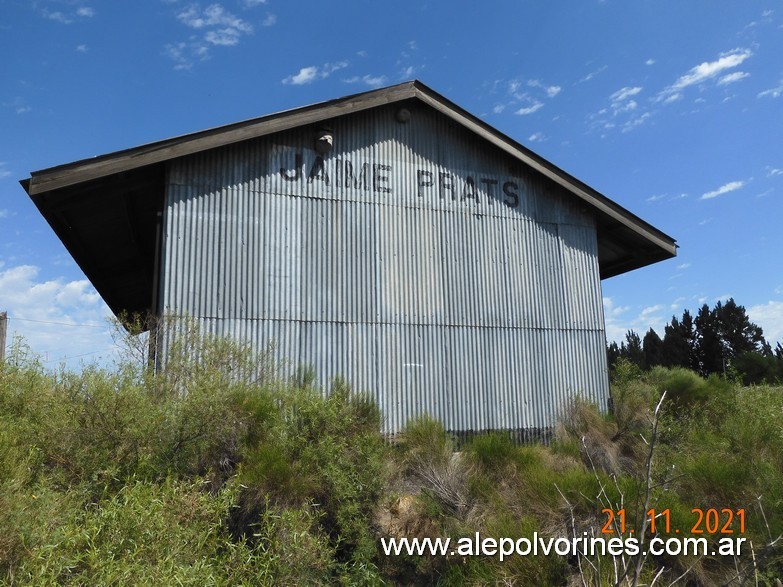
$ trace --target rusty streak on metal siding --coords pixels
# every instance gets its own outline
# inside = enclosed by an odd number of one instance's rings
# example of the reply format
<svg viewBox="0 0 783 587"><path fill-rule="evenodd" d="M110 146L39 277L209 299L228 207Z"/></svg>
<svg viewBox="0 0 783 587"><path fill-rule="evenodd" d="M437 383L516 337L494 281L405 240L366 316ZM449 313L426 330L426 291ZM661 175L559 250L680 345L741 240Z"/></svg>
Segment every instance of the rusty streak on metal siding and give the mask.
<svg viewBox="0 0 783 587"><path fill-rule="evenodd" d="M395 108L383 108L331 121L335 150L320 161L312 148L315 128L307 127L187 157L169 164L162 296L164 313L197 317L208 332L242 338L260 349L274 339L281 359L313 365L322 383L339 374L375 396L385 416L384 431L397 433L412 416L428 412L454 431L551 427L567 399L578 393L603 406L608 398L604 331L594 218L557 187L438 114L414 108L412 121L402 125L394 119Z"/></svg>

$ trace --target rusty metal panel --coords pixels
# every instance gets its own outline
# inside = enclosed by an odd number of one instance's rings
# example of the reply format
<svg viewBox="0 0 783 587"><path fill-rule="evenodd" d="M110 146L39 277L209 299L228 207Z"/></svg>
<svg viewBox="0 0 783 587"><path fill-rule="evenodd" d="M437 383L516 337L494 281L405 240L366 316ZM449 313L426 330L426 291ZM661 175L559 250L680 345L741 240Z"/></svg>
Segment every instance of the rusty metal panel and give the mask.
<svg viewBox="0 0 783 587"><path fill-rule="evenodd" d="M174 160L168 174L161 308L167 314L194 316L210 332L250 341L258 349L275 340L278 355L293 369L297 364L312 364L322 384L340 374L376 398L385 416L384 432L398 433L410 418L427 412L453 431L549 429L566 401L578 393L604 407L609 396L595 220L563 191L435 113L418 106L407 123L396 122L394 108L383 108L330 121L335 149L323 157L313 149L317 128L307 127Z"/></svg>

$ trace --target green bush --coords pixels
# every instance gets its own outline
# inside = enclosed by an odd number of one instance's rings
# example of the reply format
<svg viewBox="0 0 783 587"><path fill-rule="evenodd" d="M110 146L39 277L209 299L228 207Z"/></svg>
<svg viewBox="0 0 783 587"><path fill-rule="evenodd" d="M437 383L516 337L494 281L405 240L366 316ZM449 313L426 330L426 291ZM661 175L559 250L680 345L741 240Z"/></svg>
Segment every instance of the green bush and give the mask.
<svg viewBox="0 0 783 587"><path fill-rule="evenodd" d="M720 376L703 379L683 369L656 368L645 374L620 365L612 385L614 411L609 416L578 400L566 411L552 444L519 446L501 431L476 436L459 451L440 423L424 416L410 422L394 447L380 436L381 415L373 401L337 379L324 395L304 367L297 378L278 377L262 356L254 363L243 348L194 335L181 349L197 348L193 357L181 356L157 374L134 362L108 369L87 367L78 372L47 372L19 346L0 370L0 582L12 585L150 584L214 585L381 584L605 584L614 581L611 558L583 560L559 557L514 557L501 563L494 557L381 557L378 540L383 534L459 538L479 532L485 537L561 537L599 532L607 519L601 509L626 507L629 525L639 528L647 507L670 510L672 526L689 531L694 521L691 508L746 509L746 535L756 550L734 560L664 557L646 560L640 580L649 582L665 566L660 582L672 581L685 571L692 585L773 579L783 573L783 556L775 540L783 531L783 388L742 387ZM665 404L648 477L647 468L653 411L663 390L671 400Z"/></svg>

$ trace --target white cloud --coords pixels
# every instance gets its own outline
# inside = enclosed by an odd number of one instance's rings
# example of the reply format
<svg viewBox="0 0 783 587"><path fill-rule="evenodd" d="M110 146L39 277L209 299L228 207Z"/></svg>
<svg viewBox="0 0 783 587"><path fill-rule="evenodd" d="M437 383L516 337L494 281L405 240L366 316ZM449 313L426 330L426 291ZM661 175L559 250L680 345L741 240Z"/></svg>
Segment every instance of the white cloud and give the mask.
<svg viewBox="0 0 783 587"><path fill-rule="evenodd" d="M628 121L623 125L622 130L623 133L629 132L635 128L645 123L651 116L650 112L646 112L641 115Z"/></svg>
<svg viewBox="0 0 783 587"><path fill-rule="evenodd" d="M680 100L683 98L683 94L679 92L676 92L672 94L663 99L663 103L666 104L670 104Z"/></svg>
<svg viewBox="0 0 783 587"><path fill-rule="evenodd" d="M88 52L88 46L84 44L81 44L76 47L76 51L80 53L84 53Z"/></svg>
<svg viewBox="0 0 783 587"><path fill-rule="evenodd" d="M756 96L760 98L764 97L768 97L777 98L783 95L783 81L778 86L761 92Z"/></svg>
<svg viewBox="0 0 783 587"><path fill-rule="evenodd" d="M611 102L614 103L621 102L629 98L638 94L642 91L643 87L625 87L613 93L610 97Z"/></svg>
<svg viewBox="0 0 783 587"><path fill-rule="evenodd" d="M744 181L738 181L740 180L727 183L715 190L708 192L704 193L700 198L700 200L705 200L714 198L721 195L735 191L744 187L745 183Z"/></svg>
<svg viewBox="0 0 783 587"><path fill-rule="evenodd" d="M654 59L650 58L645 61L645 64L649 66L653 65L657 62Z"/></svg>
<svg viewBox="0 0 783 587"><path fill-rule="evenodd" d="M350 64L346 61L339 61L341 62L327 63L320 67L316 66L309 66L300 69L298 73L289 76L283 79L281 83L293 85L303 85L311 83L318 79L324 79L336 71L346 68Z"/></svg>
<svg viewBox="0 0 783 587"><path fill-rule="evenodd" d="M379 87L387 83L387 79L385 75L376 76L368 75L364 75L361 79L362 82L371 87Z"/></svg>
<svg viewBox="0 0 783 587"><path fill-rule="evenodd" d="M277 22L277 16L274 14L269 13L266 17L261 23L263 27L270 27L276 24Z"/></svg>
<svg viewBox="0 0 783 587"><path fill-rule="evenodd" d="M287 77L283 80L283 84L302 85L310 83L318 78L318 67L314 66L308 66L300 69L298 73Z"/></svg>
<svg viewBox="0 0 783 587"><path fill-rule="evenodd" d="M628 132L645 123L652 115L648 112L637 113L640 108L639 103L633 98L639 95L644 89L639 86L626 86L616 91L609 96L610 103L608 108L603 108L596 113L588 115L587 120L592 129L610 130L620 128L623 133Z"/></svg>
<svg viewBox="0 0 783 587"><path fill-rule="evenodd" d="M39 267L24 265L0 270L0 298L9 316L9 340L15 336L23 336L27 344L44 359L56 363L65 357L89 354L91 358L96 351L105 351L108 355L112 346L111 328L106 321L109 310L87 280L66 281L61 278L45 280L39 278Z"/></svg>
<svg viewBox="0 0 783 587"><path fill-rule="evenodd" d="M658 304L642 308L636 316L629 316L630 306L616 306L612 298L604 297L603 301L606 329L607 341L620 343L625 341L625 335L628 330L634 330L642 337L651 327L660 334L666 322L662 313L668 308L662 304Z"/></svg>
<svg viewBox="0 0 783 587"><path fill-rule="evenodd" d="M532 142L540 142L546 139L542 132L536 132L529 136L528 140Z"/></svg>
<svg viewBox="0 0 783 587"><path fill-rule="evenodd" d="M12 172L8 169L7 168L7 163L5 162L0 162L0 179L11 176Z"/></svg>
<svg viewBox="0 0 783 587"><path fill-rule="evenodd" d="M667 197L664 193L659 195L654 195L647 198L646 201L651 202L655 202L663 199Z"/></svg>
<svg viewBox="0 0 783 587"><path fill-rule="evenodd" d="M73 23L75 18L89 18L95 16L95 11L91 7L81 6L76 9L74 13L70 11L67 13L57 10L53 11L46 8L41 9L41 13L44 18L67 25Z"/></svg>
<svg viewBox="0 0 783 587"><path fill-rule="evenodd" d="M534 101L530 106L523 107L515 111L515 114L520 115L527 115L532 114L536 112L541 109L544 105L543 103L538 101Z"/></svg>
<svg viewBox="0 0 783 587"><path fill-rule="evenodd" d="M580 82L586 82L591 80L596 76L603 72L604 71L609 67L605 65L598 69L591 72L581 79Z"/></svg>
<svg viewBox="0 0 783 587"><path fill-rule="evenodd" d="M562 88L559 86L553 85L549 86L544 84L538 80L529 80L526 84L530 87L542 89L550 99L559 94Z"/></svg>
<svg viewBox="0 0 783 587"><path fill-rule="evenodd" d="M219 4L213 4L202 10L198 5L192 5L177 14L177 19L190 28L199 29L214 27L226 27L234 29L239 33L247 33L252 32L252 27L249 23L225 10L223 6Z"/></svg>
<svg viewBox="0 0 783 587"><path fill-rule="evenodd" d="M522 81L518 79L514 79L506 82L499 80L495 81L495 86L502 84L506 84L506 90L510 98L508 102L504 104L499 104L494 107L493 111L498 114L508 109L514 109L514 113L518 115L527 115L532 114L543 108L545 100L554 98L562 91L562 87L557 85L548 85L537 79L531 79L526 81ZM525 88L533 88L528 90Z"/></svg>
<svg viewBox="0 0 783 587"><path fill-rule="evenodd" d="M738 48L726 53L721 54L717 60L710 62L704 62L694 67L686 74L682 76L674 83L672 87L679 90L715 77L725 70L739 66L747 59L752 56L752 52L748 49L742 49Z"/></svg>
<svg viewBox="0 0 783 587"><path fill-rule="evenodd" d="M193 62L190 56L191 52L188 49L188 44L180 42L182 43L168 44L164 47L164 54L170 58L175 63L174 70L188 70L192 68Z"/></svg>
<svg viewBox="0 0 783 587"><path fill-rule="evenodd" d="M404 68L403 68L400 73L400 77L405 80L412 79L416 70L416 66L408 66Z"/></svg>
<svg viewBox="0 0 783 587"><path fill-rule="evenodd" d="M689 263L684 263L677 265L676 269L679 270L684 270L690 267L692 265Z"/></svg>
<svg viewBox="0 0 783 587"><path fill-rule="evenodd" d="M248 8L252 8L257 6L262 5L267 3L267 0L244 0L244 5Z"/></svg>
<svg viewBox="0 0 783 587"><path fill-rule="evenodd" d="M176 13L176 18L187 27L199 31L203 31L203 37L192 36L190 42L184 42L168 44L164 47L164 53L174 61L176 70L187 70L192 68L195 60L204 60L210 57L210 47L225 47L239 44L243 35L250 35L254 30L250 23L226 10L221 4L214 3L202 9L198 4L192 4Z"/></svg>
<svg viewBox="0 0 783 587"><path fill-rule="evenodd" d="M767 176L770 177L779 175L783 175L783 169L773 168L768 168L768 171ZM3 171L0 171L1 174L2 172Z"/></svg>
<svg viewBox="0 0 783 587"><path fill-rule="evenodd" d="M692 68L659 94L657 100L666 103L674 101L673 96L681 97L682 91L688 87L702 83L719 76L728 70L737 67L754 54L748 49L738 48L719 55L718 59L708 62L704 62Z"/></svg>
<svg viewBox="0 0 783 587"><path fill-rule="evenodd" d="M718 82L719 85L726 85L737 82L749 76L750 74L742 71L738 71L726 75L721 77Z"/></svg>
<svg viewBox="0 0 783 587"><path fill-rule="evenodd" d="M73 20L60 11L50 11L45 9L41 12L45 18L64 24L72 24Z"/></svg>
<svg viewBox="0 0 783 587"><path fill-rule="evenodd" d="M209 44L220 46L233 46L238 44L242 33L236 29L229 27L228 28L213 30L206 33L204 38Z"/></svg>
<svg viewBox="0 0 783 587"><path fill-rule="evenodd" d="M9 215L9 210L5 209L0 209L0 219L3 219L8 217ZM1 265L0 265L1 268L3 266Z"/></svg>
<svg viewBox="0 0 783 587"><path fill-rule="evenodd" d="M612 341L621 342L624 338L627 329L621 316L631 309L627 306L615 306L614 300L609 297L603 297L603 304L605 320L605 325L607 341Z"/></svg>

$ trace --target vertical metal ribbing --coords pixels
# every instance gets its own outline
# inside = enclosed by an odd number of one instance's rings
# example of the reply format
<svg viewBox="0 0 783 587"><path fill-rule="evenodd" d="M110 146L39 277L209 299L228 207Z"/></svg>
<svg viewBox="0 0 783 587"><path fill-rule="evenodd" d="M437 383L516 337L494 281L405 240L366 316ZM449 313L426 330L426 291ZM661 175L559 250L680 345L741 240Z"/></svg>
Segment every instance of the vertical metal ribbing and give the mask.
<svg viewBox="0 0 783 587"><path fill-rule="evenodd" d="M334 120L335 150L319 163L312 148L314 129L304 128L184 158L171 164L167 201L162 294L164 311L192 315L207 324L210 331L243 337L259 349L274 339L280 358L312 364L324 384L339 374L375 396L384 413L386 433L398 432L411 416L428 412L455 432L499 428L544 428L552 425L559 405L578 392L604 406L607 392L602 309L594 222L561 192L431 111L416 109L410 124L397 123L392 108L383 108ZM519 203L513 208L503 189L505 181Z"/></svg>

